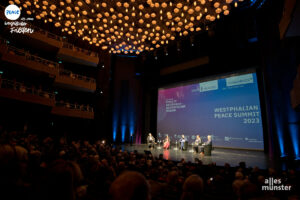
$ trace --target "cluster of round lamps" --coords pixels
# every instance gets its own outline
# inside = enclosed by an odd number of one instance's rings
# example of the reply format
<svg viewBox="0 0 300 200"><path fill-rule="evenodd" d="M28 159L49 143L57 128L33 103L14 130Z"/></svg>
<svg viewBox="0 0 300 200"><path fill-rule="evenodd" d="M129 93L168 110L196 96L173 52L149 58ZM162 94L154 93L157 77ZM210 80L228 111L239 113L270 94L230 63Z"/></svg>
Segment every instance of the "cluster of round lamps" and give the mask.
<svg viewBox="0 0 300 200"><path fill-rule="evenodd" d="M104 0L100 1L94 0L12 0L8 3L18 5L25 12L29 15L33 15L37 20L41 20L45 23L53 23L55 27L59 28L64 32L70 35L75 35L88 42L92 45L98 46L103 50L107 50L111 53L122 53L126 54L131 53L139 54L145 51L151 51L169 44L170 42L193 33L208 29L210 24L224 15L229 15L231 5L237 6L238 2L243 0L147 0Z"/></svg>

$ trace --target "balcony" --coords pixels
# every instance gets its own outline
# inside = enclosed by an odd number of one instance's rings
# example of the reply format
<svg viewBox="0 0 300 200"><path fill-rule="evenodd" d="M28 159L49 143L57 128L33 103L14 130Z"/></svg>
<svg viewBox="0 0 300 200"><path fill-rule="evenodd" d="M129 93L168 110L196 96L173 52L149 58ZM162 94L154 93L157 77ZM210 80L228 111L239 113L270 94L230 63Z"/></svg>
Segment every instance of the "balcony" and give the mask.
<svg viewBox="0 0 300 200"><path fill-rule="evenodd" d="M53 76L59 75L58 74L59 64L39 57L37 56L32 55L25 51L8 45L5 45L1 46L1 51L3 51L2 55L1 60L8 63L12 63L18 66L24 67L31 70L44 73L47 73Z"/></svg>
<svg viewBox="0 0 300 200"><path fill-rule="evenodd" d="M29 103L38 104L46 106L53 107L55 104L55 96L53 93L49 93L41 90L42 89L36 89L33 87L31 88L27 87L22 83L5 79L0 78L0 96L4 98L13 99L19 101L27 102Z"/></svg>
<svg viewBox="0 0 300 200"><path fill-rule="evenodd" d="M61 102L56 102L55 106L52 109L51 113L57 115L71 117L81 118L90 119L94 119L94 112L92 107L88 106L73 104Z"/></svg>
<svg viewBox="0 0 300 200"><path fill-rule="evenodd" d="M97 66L99 62L99 58L97 53L82 49L71 44L67 43L63 43L63 44L62 48L59 49L58 56L62 59L68 62L73 63L90 66L96 67Z"/></svg>
<svg viewBox="0 0 300 200"><path fill-rule="evenodd" d="M49 74L49 76L55 78L54 84L63 88L87 92L94 92L96 89L96 80L88 77L79 75L67 70L59 69L59 64L55 62L50 61L37 56L32 55L25 51L8 45L6 44L6 40L0 38L0 46L1 60L5 62L14 64L14 66L8 66L11 67L21 68L27 70L29 70Z"/></svg>
<svg viewBox="0 0 300 200"><path fill-rule="evenodd" d="M27 42L31 43L31 45L34 44L34 45L39 47L39 49L42 49L49 52L57 52L57 50L61 48L63 44L62 39L61 37L46 31L37 27L31 26L34 30L35 31L31 34L27 34L29 40Z"/></svg>
<svg viewBox="0 0 300 200"><path fill-rule="evenodd" d="M56 76L54 84L63 88L74 90L77 90L87 92L94 92L96 89L96 81L95 79L84 76L79 75L67 70L60 69L59 72L58 76Z"/></svg>

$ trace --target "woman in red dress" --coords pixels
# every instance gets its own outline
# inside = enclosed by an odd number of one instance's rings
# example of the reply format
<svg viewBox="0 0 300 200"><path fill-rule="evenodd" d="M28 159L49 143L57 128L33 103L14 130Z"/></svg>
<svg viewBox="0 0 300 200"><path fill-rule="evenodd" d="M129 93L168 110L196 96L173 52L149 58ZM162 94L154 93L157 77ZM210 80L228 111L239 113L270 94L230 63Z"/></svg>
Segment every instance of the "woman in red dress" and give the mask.
<svg viewBox="0 0 300 200"><path fill-rule="evenodd" d="M170 143L170 141L168 135L167 135L165 140L164 143L163 148L165 149L169 149Z"/></svg>

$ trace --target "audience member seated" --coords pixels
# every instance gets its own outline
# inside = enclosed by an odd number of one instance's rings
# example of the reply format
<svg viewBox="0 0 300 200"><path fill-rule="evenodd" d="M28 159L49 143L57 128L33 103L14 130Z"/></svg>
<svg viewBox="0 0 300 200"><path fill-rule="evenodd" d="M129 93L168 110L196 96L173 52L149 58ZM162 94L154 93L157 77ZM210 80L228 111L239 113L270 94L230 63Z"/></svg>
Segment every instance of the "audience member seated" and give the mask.
<svg viewBox="0 0 300 200"><path fill-rule="evenodd" d="M181 196L181 200L199 200L204 199L203 196L204 186L203 179L197 175L190 175L185 181L183 185L183 191Z"/></svg>
<svg viewBox="0 0 300 200"><path fill-rule="evenodd" d="M244 162L240 163L238 167L232 167L228 164L217 166L213 163L208 165L203 165L199 159L194 163L186 162L183 158L180 162L176 161L164 160L162 155L156 157L151 154L141 154L136 151L132 152L123 151L99 140L93 142L86 140L81 140L65 137L57 138L46 136L40 137L36 135L16 132L6 132L0 124L0 199L29 199L34 200L47 199L79 200L140 199L166 200L171 199L225 199L289 199L299 199L299 171L295 171L293 168L282 171L272 169L262 170L258 168L248 168ZM261 191L267 177L281 178L283 185L291 185L291 191L287 192Z"/></svg>
<svg viewBox="0 0 300 200"><path fill-rule="evenodd" d="M121 200L119 199L128 200L150 200L150 187L148 182L144 176L138 172L128 171L129 172L125 172L118 177L111 185L109 192L112 200Z"/></svg>

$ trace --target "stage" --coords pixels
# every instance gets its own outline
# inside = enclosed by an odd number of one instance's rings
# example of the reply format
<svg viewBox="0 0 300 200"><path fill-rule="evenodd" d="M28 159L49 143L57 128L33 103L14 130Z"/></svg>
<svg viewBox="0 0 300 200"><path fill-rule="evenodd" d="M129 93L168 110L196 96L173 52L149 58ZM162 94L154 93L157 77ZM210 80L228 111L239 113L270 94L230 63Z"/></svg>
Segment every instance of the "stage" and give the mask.
<svg viewBox="0 0 300 200"><path fill-rule="evenodd" d="M140 145L123 145L121 146L123 150L132 151L136 150L140 153L142 153L146 150L151 152L153 156L157 157L161 154L163 154L164 159L168 160L179 161L183 158L186 162L190 161L191 162L195 162L195 158L197 158L203 162L203 164L207 164L214 163L219 166L223 166L225 163L229 163L233 167L238 165L242 161L246 162L246 167L254 167L256 166L262 169L266 169L273 166L272 162L268 159L268 155L266 155L263 151L243 150L234 149L214 148L211 156L202 156L199 154L195 154L191 151L192 147L189 147L187 151L176 150L172 149L168 150L160 149L156 148L150 150L146 144L142 144Z"/></svg>

